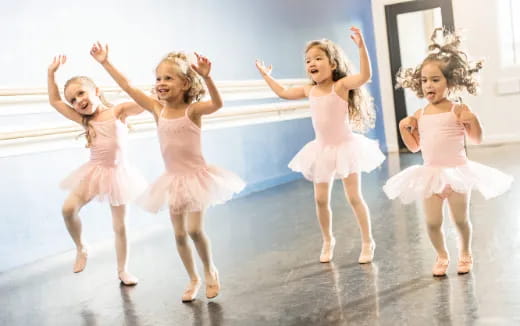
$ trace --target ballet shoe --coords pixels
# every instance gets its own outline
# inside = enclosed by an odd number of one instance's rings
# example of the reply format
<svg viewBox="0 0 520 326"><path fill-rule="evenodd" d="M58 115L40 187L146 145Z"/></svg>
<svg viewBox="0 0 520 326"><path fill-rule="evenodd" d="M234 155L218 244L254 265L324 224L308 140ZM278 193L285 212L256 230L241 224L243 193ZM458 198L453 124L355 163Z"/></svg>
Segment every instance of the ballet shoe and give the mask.
<svg viewBox="0 0 520 326"><path fill-rule="evenodd" d="M320 256L320 262L323 263L328 263L332 260L334 252L334 249L336 241L334 237L333 236L329 243L323 241L323 244Z"/></svg>
<svg viewBox="0 0 520 326"><path fill-rule="evenodd" d="M76 273L82 272L85 269L87 261L88 255L88 250L84 248L85 249L77 251L76 259L73 268L73 272Z"/></svg>
<svg viewBox="0 0 520 326"><path fill-rule="evenodd" d="M199 279L195 280L191 280L187 287L186 288L182 296L182 302L190 302L194 301L197 295L201 285L201 283Z"/></svg>
<svg viewBox="0 0 520 326"><path fill-rule="evenodd" d="M361 264L365 264L370 263L373 261L375 248L376 247L375 242L371 242L369 246L363 244L361 252L358 261Z"/></svg>
<svg viewBox="0 0 520 326"><path fill-rule="evenodd" d="M437 256L432 272L433 276L439 277L446 276L446 274L448 267L449 263L449 259L441 259L438 257Z"/></svg>
<svg viewBox="0 0 520 326"><path fill-rule="evenodd" d="M138 284L138 278L126 271L120 271L122 272L118 272L118 275L119 279L123 285L128 286L133 286Z"/></svg>
<svg viewBox="0 0 520 326"><path fill-rule="evenodd" d="M214 272L215 279L215 283L208 283L206 277L206 297L209 299L216 297L219 293L221 285L220 284L218 271L216 269Z"/></svg>
<svg viewBox="0 0 520 326"><path fill-rule="evenodd" d="M457 273L460 274L466 274L470 272L473 266L473 260L471 255L465 255L460 257L457 266Z"/></svg>

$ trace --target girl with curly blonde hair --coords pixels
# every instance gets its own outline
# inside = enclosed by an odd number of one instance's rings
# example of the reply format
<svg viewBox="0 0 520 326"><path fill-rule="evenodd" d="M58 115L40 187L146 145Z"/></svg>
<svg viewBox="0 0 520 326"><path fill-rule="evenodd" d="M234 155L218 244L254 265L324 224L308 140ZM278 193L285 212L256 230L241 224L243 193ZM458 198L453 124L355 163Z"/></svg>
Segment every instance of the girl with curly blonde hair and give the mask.
<svg viewBox="0 0 520 326"><path fill-rule="evenodd" d="M207 164L202 155L201 146L201 124L202 116L216 111L222 107L221 97L210 75L211 63L207 58L196 53L197 63L192 64L185 53L179 52L170 53L156 66L155 96L150 96L132 85L108 60L108 47L97 43L91 48L91 54L107 71L125 92L146 110L152 113L157 124L160 145L166 171L153 183L140 200L145 209L155 213L164 206L168 206L174 230L178 252L190 278L189 282L182 296L182 302L189 302L195 299L201 284L188 240L188 235L192 239L204 266L207 299L217 297L220 290L220 284L218 272L213 262L209 240L203 228L203 217L205 209L209 206L227 201L236 193L242 190L246 184L237 176L226 170ZM210 98L208 101L201 101L205 91L203 83L207 86Z"/></svg>
<svg viewBox="0 0 520 326"><path fill-rule="evenodd" d="M457 272L463 274L470 272L473 265L471 246L472 226L469 217L469 206L471 189L476 188L487 199L504 193L511 185L512 177L490 167L468 160L465 149L465 137L478 145L482 139L482 129L478 117L464 104L455 102L451 99L464 90L473 95L477 94L478 86L477 72L482 68L482 62L471 62L460 48L461 43L459 34L449 33L442 29L436 29L433 33L428 55L418 67L399 70L397 76L398 86L411 89L420 98L425 98L428 102L425 108L418 110L415 114L400 121L399 128L404 143L410 151L415 152L421 150L424 164L410 167L402 171L388 180L383 188L390 199L399 197L404 204L417 200L423 201L428 234L437 255L432 272L434 276L445 276L448 268L449 258L442 229L443 217L443 203L447 202L454 222L460 236Z"/></svg>

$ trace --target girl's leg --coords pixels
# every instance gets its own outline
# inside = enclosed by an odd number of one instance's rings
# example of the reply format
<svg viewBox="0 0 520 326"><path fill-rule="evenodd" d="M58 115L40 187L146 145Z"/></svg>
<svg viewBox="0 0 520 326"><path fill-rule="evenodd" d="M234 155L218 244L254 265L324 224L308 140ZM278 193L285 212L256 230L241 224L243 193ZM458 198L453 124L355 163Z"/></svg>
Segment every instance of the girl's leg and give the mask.
<svg viewBox="0 0 520 326"><path fill-rule="evenodd" d="M170 215L174 231L177 250L181 259L190 278L190 282L183 293L182 300L184 302L193 301L197 294L198 290L200 287L200 278L196 270L195 263L192 255L192 251L189 245L186 226L186 214L182 213L174 213L170 208Z"/></svg>
<svg viewBox="0 0 520 326"><path fill-rule="evenodd" d="M426 217L427 231L433 246L437 253L437 258L433 270L433 276L444 276L447 270L449 261L449 256L446 247L444 235L442 228L443 218L443 213L442 211L444 198L438 195L434 195L424 200L424 208Z"/></svg>
<svg viewBox="0 0 520 326"><path fill-rule="evenodd" d="M320 262L326 263L332 260L335 243L335 239L332 233L332 214L330 206L330 196L333 183L315 183L314 186L315 204L317 217L319 222L323 240L323 245L320 257Z"/></svg>
<svg viewBox="0 0 520 326"><path fill-rule="evenodd" d="M217 296L220 289L220 285L218 277L218 272L214 265L212 257L210 241L204 230L203 211L196 212L192 212L188 213L188 225L187 229L189 235L193 241L203 264L206 283L206 296L209 298L213 298Z"/></svg>
<svg viewBox="0 0 520 326"><path fill-rule="evenodd" d="M88 249L82 237L82 225L81 220L78 214L81 208L90 201L91 198L84 198L78 188L76 191L72 191L64 202L62 209L62 213L66 227L70 235L76 246L77 252L76 259L73 268L73 272L76 273L83 271L86 265L88 253Z"/></svg>
<svg viewBox="0 0 520 326"><path fill-rule="evenodd" d="M368 263L372 261L374 255L375 243L372 236L370 216L369 210L362 196L361 187L361 177L359 173L351 173L348 177L343 179L343 184L345 193L347 200L351 206L357 219L358 225L360 229L362 240L362 249L359 258L359 263Z"/></svg>
<svg viewBox="0 0 520 326"><path fill-rule="evenodd" d="M122 283L126 285L135 285L139 282L137 278L127 271L127 264L129 252L129 248L126 233L125 216L126 218L126 208L125 204L120 206L111 206L112 218L113 224L113 228L115 235L115 244L117 261L118 271L118 275Z"/></svg>
<svg viewBox="0 0 520 326"><path fill-rule="evenodd" d="M469 216L469 211L470 193L461 194L463 193L452 192L447 198L451 214L452 219L456 226L460 236L459 248L460 250L459 256L458 271L459 274L464 274L469 272L472 267L472 254L471 250L472 230L472 225Z"/></svg>

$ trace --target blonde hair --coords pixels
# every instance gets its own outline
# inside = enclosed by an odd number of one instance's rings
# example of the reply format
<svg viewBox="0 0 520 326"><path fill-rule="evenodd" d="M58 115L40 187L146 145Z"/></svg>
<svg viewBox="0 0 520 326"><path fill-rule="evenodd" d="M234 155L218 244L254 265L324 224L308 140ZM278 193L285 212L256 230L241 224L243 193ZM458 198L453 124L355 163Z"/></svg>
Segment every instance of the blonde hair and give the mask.
<svg viewBox="0 0 520 326"><path fill-rule="evenodd" d="M396 88L409 88L420 98L425 97L422 90L421 71L425 64L434 62L439 64L439 68L446 79L450 92L458 92L465 90L470 94L475 95L479 92L479 86L478 73L483 66L483 60L472 62L469 61L466 53L460 50L461 40L461 36L455 32L451 33L442 28L436 28L433 32L431 38L431 43L428 48L429 52L427 56L420 65L414 68L401 68L396 75L396 79L397 83Z"/></svg>
<svg viewBox="0 0 520 326"><path fill-rule="evenodd" d="M187 55L183 52L169 52L159 63L156 69L163 63L170 63L176 71L178 75L188 81L189 87L184 94L183 99L185 103L189 104L195 101L200 101L206 92L202 79L195 71L191 66L191 63Z"/></svg>
<svg viewBox="0 0 520 326"><path fill-rule="evenodd" d="M364 132L374 127L376 114L373 103L373 99L365 87L362 86L358 88L349 90L348 97L348 102L349 118L353 129L357 131ZM304 52L307 53L311 48L316 47L324 51L331 64L335 64L336 67L333 71L332 78L334 82L344 77L352 74L352 65L348 60L342 49L335 43L327 39L309 41ZM312 85L317 84L312 79L311 81Z"/></svg>
<svg viewBox="0 0 520 326"><path fill-rule="evenodd" d="M93 137L95 137L95 130L91 127L90 120L94 117L91 115L82 115L82 124L85 129L84 135L87 141L86 147L89 148L91 145ZM97 87L93 80L88 77L84 76L76 76L71 78L65 83L64 88L64 93L69 85L76 83L80 83L89 87L95 90ZM112 107L113 106L104 96L103 92L100 89L99 97L102 104L108 107Z"/></svg>

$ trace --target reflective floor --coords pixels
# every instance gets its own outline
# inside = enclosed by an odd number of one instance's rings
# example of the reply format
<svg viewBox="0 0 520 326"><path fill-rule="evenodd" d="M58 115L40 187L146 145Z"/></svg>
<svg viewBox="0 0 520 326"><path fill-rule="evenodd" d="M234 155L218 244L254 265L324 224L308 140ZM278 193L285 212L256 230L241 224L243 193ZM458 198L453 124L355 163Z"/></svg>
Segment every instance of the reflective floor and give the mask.
<svg viewBox="0 0 520 326"><path fill-rule="evenodd" d="M180 298L187 279L174 247L173 234L166 216L159 216L157 228L145 231L133 230L131 271L140 277L140 285L130 288L120 286L115 273L115 254L111 243L94 245L86 270L78 275L71 272L74 254L70 252L0 274L0 325L503 325L520 324L520 187L517 181L509 193L487 202L476 192L472 198L471 217L474 226L473 249L476 262L473 273L461 276L456 274L457 234L450 220L446 221L445 228L452 260L447 278L435 278L430 275L435 255L426 234L421 208L414 204L406 206L387 200L381 190L384 181L400 169L420 161L418 155L391 155L383 168L363 178L364 194L372 213L374 234L377 244L375 263L368 265L357 264L360 247L360 238L354 216L346 204L339 183L333 190L334 231L337 239L334 261L330 264L320 264L318 260L321 244L319 228L315 217L311 183L301 180L233 201L226 205L210 209L207 215L207 230L212 240L215 259L224 289L215 300L207 300L200 292L198 300L190 304L181 304ZM468 150L471 159L506 171L520 180L520 144L493 147L479 147Z"/></svg>

